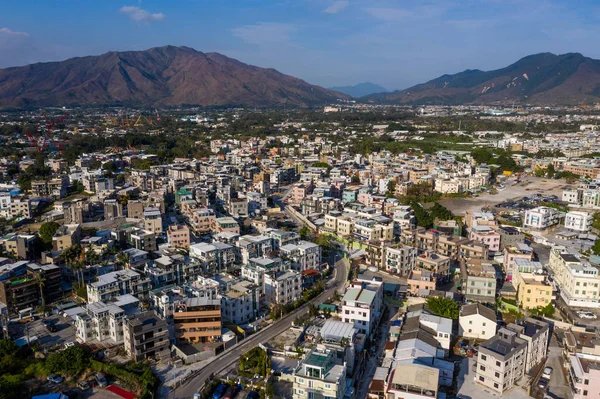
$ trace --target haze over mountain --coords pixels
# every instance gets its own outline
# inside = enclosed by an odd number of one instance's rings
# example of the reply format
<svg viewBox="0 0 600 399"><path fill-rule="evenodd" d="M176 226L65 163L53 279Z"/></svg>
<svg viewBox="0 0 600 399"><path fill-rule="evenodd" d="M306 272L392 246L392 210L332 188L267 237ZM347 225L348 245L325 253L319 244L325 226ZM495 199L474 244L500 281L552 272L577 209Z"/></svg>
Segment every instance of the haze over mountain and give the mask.
<svg viewBox="0 0 600 399"><path fill-rule="evenodd" d="M570 53L559 55L548 53L542 53L524 57L510 66L492 71L468 70L452 75L444 75L425 83L416 85L405 90L369 95L362 100L373 102L408 104L494 104L515 102L544 105L563 105L600 102L600 61L586 57L578 53Z"/></svg>
<svg viewBox="0 0 600 399"><path fill-rule="evenodd" d="M349 86L330 87L329 90L340 92L351 96L357 98L365 96L376 93L381 93L388 92L387 89L379 85L369 82L365 82L363 83L359 83L355 85Z"/></svg>
<svg viewBox="0 0 600 399"><path fill-rule="evenodd" d="M229 105L260 106L307 106L334 102L338 99L348 97L276 71L249 65L217 53L203 53L187 47L164 46L143 51L111 52L96 56L73 58L59 62L40 63L0 70L0 107L13 108L46 106L93 105L171 106L180 105L216 106Z"/></svg>

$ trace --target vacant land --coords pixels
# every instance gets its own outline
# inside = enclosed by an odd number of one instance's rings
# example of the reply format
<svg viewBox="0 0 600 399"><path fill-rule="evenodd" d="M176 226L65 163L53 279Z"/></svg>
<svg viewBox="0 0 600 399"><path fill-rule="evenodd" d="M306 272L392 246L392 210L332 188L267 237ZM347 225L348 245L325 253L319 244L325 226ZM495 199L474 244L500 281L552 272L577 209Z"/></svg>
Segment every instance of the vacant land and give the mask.
<svg viewBox="0 0 600 399"><path fill-rule="evenodd" d="M561 198L563 189L569 188L573 186L568 184L563 180L554 180L542 178L530 177L524 177L520 183L516 183L513 178L508 180L504 189L499 190L497 194L484 193L478 197L450 199L439 200L439 202L450 210L456 215L460 216L464 216L467 211L478 211L485 206L491 206L505 201L519 198L537 193L548 195L556 195Z"/></svg>

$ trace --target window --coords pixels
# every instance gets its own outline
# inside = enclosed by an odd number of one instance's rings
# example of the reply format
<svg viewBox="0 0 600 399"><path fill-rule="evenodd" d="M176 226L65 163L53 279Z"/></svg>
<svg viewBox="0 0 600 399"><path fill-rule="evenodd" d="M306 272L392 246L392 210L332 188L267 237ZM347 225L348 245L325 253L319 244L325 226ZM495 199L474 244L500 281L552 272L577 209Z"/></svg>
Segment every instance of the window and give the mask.
<svg viewBox="0 0 600 399"><path fill-rule="evenodd" d="M584 380L584 385L589 385L589 380L587 379Z"/></svg>
<svg viewBox="0 0 600 399"><path fill-rule="evenodd" d="M583 396L587 396L588 395L588 391L586 390L583 391Z"/></svg>
<svg viewBox="0 0 600 399"><path fill-rule="evenodd" d="M483 355L482 353L481 358L481 359L485 361L487 359L486 355Z"/></svg>
<svg viewBox="0 0 600 399"><path fill-rule="evenodd" d="M481 371L485 371L486 369L486 367L482 365L481 364L480 369Z"/></svg>
<svg viewBox="0 0 600 399"><path fill-rule="evenodd" d="M481 324L485 327L486 326L486 322L484 322Z"/></svg>
<svg viewBox="0 0 600 399"><path fill-rule="evenodd" d="M471 326L473 322L472 321L471 319L469 322L469 323Z"/></svg>
<svg viewBox="0 0 600 399"><path fill-rule="evenodd" d="M500 373L499 372L495 372L495 376L496 378L500 378Z"/></svg>
<svg viewBox="0 0 600 399"><path fill-rule="evenodd" d="M496 361L496 366L499 366L497 367L501 366L501 362L500 361Z"/></svg>
<svg viewBox="0 0 600 399"><path fill-rule="evenodd" d="M494 388L498 389L499 388L499 384L498 383L494 383Z"/></svg>
<svg viewBox="0 0 600 399"><path fill-rule="evenodd" d="M485 379L482 375L481 377L480 375L479 380L483 382L484 380L485 382Z"/></svg>

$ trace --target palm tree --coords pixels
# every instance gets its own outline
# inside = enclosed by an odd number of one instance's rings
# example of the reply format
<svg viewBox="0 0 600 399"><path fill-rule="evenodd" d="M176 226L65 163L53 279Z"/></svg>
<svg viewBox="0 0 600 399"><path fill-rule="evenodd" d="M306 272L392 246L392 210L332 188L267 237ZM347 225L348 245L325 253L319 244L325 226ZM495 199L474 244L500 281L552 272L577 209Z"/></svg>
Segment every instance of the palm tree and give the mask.
<svg viewBox="0 0 600 399"><path fill-rule="evenodd" d="M43 308L45 308L46 304L45 303L45 297L43 292L43 288L45 285L45 280L41 275L40 273L36 273L34 279L40 291L41 303Z"/></svg>
<svg viewBox="0 0 600 399"><path fill-rule="evenodd" d="M117 256L117 258L116 263L122 267L124 267L129 264L130 259L129 254L122 252L120 252Z"/></svg>

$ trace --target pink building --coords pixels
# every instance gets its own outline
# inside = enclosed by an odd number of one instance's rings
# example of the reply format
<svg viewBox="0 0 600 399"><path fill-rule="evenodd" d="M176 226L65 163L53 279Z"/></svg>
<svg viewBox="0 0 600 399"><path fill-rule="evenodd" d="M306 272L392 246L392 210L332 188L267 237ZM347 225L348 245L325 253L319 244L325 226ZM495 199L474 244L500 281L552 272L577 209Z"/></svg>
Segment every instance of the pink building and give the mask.
<svg viewBox="0 0 600 399"><path fill-rule="evenodd" d="M179 226L171 225L168 229L167 233L168 237L168 241L171 247L182 248L189 248L190 244L190 232L188 227L184 225Z"/></svg>
<svg viewBox="0 0 600 399"><path fill-rule="evenodd" d="M371 201L372 195L369 193L359 193L357 198L359 202L367 206L371 206Z"/></svg>
<svg viewBox="0 0 600 399"><path fill-rule="evenodd" d="M470 236L469 238L484 244L488 246L488 250L491 252L497 252L500 250L500 246L501 238L500 234L488 226L474 226L471 230Z"/></svg>
<svg viewBox="0 0 600 399"><path fill-rule="evenodd" d="M291 190L290 202L294 204L300 204L302 200L307 196L311 194L313 190L313 187L311 183L299 183L301 184L294 185Z"/></svg>
<svg viewBox="0 0 600 399"><path fill-rule="evenodd" d="M596 355L579 353L569 356L566 367L568 371L567 375L570 382L569 386L572 391L572 399L585 399L596 396L597 397L600 390L600 356Z"/></svg>
<svg viewBox="0 0 600 399"><path fill-rule="evenodd" d="M407 282L408 286L408 292L413 295L417 295L419 290L436 290L436 279L433 272L429 271L415 269L410 271Z"/></svg>

